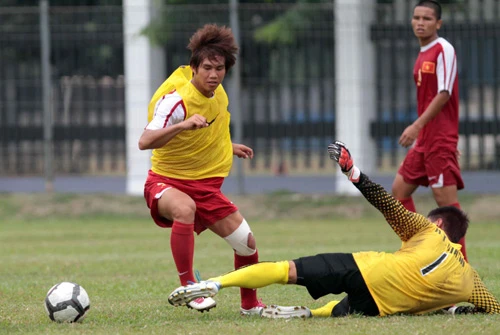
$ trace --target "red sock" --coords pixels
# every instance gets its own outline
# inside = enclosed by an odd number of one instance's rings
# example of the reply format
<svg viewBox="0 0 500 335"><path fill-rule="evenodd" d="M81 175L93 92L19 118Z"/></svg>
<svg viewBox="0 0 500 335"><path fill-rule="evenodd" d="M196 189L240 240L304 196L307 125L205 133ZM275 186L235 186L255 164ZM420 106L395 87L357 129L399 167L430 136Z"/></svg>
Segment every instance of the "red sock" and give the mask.
<svg viewBox="0 0 500 335"><path fill-rule="evenodd" d="M466 250L465 236L461 238L458 243L462 246L461 251L464 257L465 261L469 262L468 261ZM448 205L449 206L453 206L457 208L461 209L461 207L459 203L457 203L459 202Z"/></svg>
<svg viewBox="0 0 500 335"><path fill-rule="evenodd" d="M408 197L410 198L400 199L398 199L407 210L414 212L416 212L416 210L414 202L412 197Z"/></svg>
<svg viewBox="0 0 500 335"><path fill-rule="evenodd" d="M173 223L170 240L171 251L174 259L180 280L181 285L187 285L189 281L196 282L193 271L194 245L194 224L185 224L174 221Z"/></svg>
<svg viewBox="0 0 500 335"><path fill-rule="evenodd" d="M258 305L257 294L256 289L250 289L240 288L241 302L241 307L244 309L250 309ZM247 256L243 256L234 254L234 265L235 269L248 265L254 264L258 262L258 250L253 255Z"/></svg>
<svg viewBox="0 0 500 335"><path fill-rule="evenodd" d="M446 206L451 206L455 207L459 209L461 209L461 207L459 203L457 202L458 203L453 203Z"/></svg>

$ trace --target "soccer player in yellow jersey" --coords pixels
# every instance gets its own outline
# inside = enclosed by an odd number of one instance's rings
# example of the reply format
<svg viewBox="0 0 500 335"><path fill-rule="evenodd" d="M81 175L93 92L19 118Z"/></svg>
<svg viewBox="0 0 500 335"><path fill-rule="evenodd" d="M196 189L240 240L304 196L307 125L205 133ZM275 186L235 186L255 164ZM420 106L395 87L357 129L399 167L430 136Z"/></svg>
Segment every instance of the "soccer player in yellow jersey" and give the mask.
<svg viewBox="0 0 500 335"><path fill-rule="evenodd" d="M151 100L148 110L148 123L139 141L139 148L143 150L152 149L152 166L145 184L144 195L153 220L159 227L171 227L170 246L181 284L186 285L191 282L196 282L193 270L194 246L194 232L199 233L208 229L223 238L234 251L235 268L259 262L255 239L248 224L238 209L221 191L221 187L232 166L233 155L242 158L253 158L253 150L245 145L232 143L229 130L230 118L227 95L221 84L228 70L234 65L238 48L230 28L209 24L200 29L191 37L188 47L192 53L189 66L181 66L159 87ZM241 289L241 315L260 314L263 304L258 300L255 289ZM215 307L216 303L211 297L199 297L186 305L201 312Z"/></svg>
<svg viewBox="0 0 500 335"><path fill-rule="evenodd" d="M428 217L409 211L378 184L373 182L355 166L348 150L342 142L336 141L327 148L331 156L367 200L382 213L389 224L402 241L402 247L394 253L378 252L359 252L350 254L332 253L300 258L292 261L272 262L263 262L199 283L178 288L169 295L169 302L175 306L182 305L195 298L213 296L222 288L231 287L259 288L272 284L295 284L305 286L314 299L330 294L348 293L342 301L332 301L320 308L311 310L300 306L269 306L263 309L262 316L273 318L337 316L343 316L355 313L370 316L384 316L398 313L419 314L439 310L463 302L469 302L471 306L450 307L447 312L460 313L483 313L500 314L500 305L495 297L488 291L476 271L464 260L458 242L467 230L468 218L461 210L453 206L437 208L429 213Z"/></svg>

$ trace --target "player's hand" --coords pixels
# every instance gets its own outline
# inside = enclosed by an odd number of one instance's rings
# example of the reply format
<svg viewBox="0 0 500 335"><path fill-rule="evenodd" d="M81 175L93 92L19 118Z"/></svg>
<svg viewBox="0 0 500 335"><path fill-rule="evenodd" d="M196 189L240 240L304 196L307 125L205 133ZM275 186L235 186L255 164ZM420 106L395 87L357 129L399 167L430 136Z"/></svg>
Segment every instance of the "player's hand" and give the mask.
<svg viewBox="0 0 500 335"><path fill-rule="evenodd" d="M352 168L354 164L350 153L346 146L343 142L339 141L335 141L328 146L328 151L331 159L336 161L339 165L343 173L348 173Z"/></svg>
<svg viewBox="0 0 500 335"><path fill-rule="evenodd" d="M210 126L207 122L206 118L198 114L195 114L191 116L191 117L184 121L182 122L184 130L192 130L204 128Z"/></svg>
<svg viewBox="0 0 500 335"><path fill-rule="evenodd" d="M406 148L411 146L417 138L420 130L420 128L414 124L410 125L410 126L406 127L399 139L398 143L402 146Z"/></svg>
<svg viewBox="0 0 500 335"><path fill-rule="evenodd" d="M239 158L243 158L244 159L248 158L252 159L254 155L253 150L253 149L249 147L242 144L233 143L232 145L233 149L233 155L235 155Z"/></svg>
<svg viewBox="0 0 500 335"><path fill-rule="evenodd" d="M344 143L340 141L335 141L328 146L328 151L331 159L336 161L344 174L348 177L350 181L355 182L359 181L360 171L354 164L352 157L349 151Z"/></svg>

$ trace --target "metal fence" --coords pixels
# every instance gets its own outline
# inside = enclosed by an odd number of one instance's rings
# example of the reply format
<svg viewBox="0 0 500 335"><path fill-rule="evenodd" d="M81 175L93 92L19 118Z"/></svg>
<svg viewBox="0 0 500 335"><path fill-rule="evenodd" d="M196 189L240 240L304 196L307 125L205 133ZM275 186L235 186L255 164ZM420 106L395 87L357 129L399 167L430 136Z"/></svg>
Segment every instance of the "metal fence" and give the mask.
<svg viewBox="0 0 500 335"><path fill-rule="evenodd" d="M240 4L242 86L243 140L255 149L257 156L249 165L255 171L283 173L289 170L306 172L320 170L327 164L323 146L335 137L334 2L319 2L306 5L284 4ZM55 157L56 174L125 174L125 132L122 7L118 6L96 7L54 7L50 9ZM462 164L465 169L500 169L499 124L500 67L497 61L500 50L500 5L498 0L464 1L445 7L442 35L455 45L459 62L461 104L460 147L463 153ZM42 115L39 22L38 7L7 8L0 10L0 174L39 175L43 173L43 119ZM395 169L404 153L397 145L397 139L404 128L415 116L415 95L412 74L413 62L418 54L418 44L410 29L411 6L405 1L394 1L388 4L378 4L371 35L376 50L377 102L377 120L372 125L371 135L378 143L379 168ZM170 23L165 49L167 73L190 60L186 46L192 33L206 22L229 24L229 9L227 5L166 5L162 18ZM274 29L284 30L277 41L270 32Z"/></svg>
<svg viewBox="0 0 500 335"><path fill-rule="evenodd" d="M295 4L239 4L240 43L242 76L241 110L243 121L243 141L256 150L256 158L249 162L251 170L283 172L288 169L305 171L325 167L324 143L329 143L335 134L334 119L335 92L334 83L334 13L333 2L321 3ZM191 35L205 23L229 24L229 7L225 5L179 5L165 7L162 18L170 22L180 22L172 24L165 47L167 55L167 73L188 62L190 55L186 47ZM272 33L273 29L286 30L277 40Z"/></svg>
<svg viewBox="0 0 500 335"><path fill-rule="evenodd" d="M51 59L52 84L51 91L54 144L54 168L56 174L125 174L125 129L122 7L50 7ZM44 170L42 82L40 28L40 13L38 7L2 7L0 14L0 174L19 175L42 175Z"/></svg>

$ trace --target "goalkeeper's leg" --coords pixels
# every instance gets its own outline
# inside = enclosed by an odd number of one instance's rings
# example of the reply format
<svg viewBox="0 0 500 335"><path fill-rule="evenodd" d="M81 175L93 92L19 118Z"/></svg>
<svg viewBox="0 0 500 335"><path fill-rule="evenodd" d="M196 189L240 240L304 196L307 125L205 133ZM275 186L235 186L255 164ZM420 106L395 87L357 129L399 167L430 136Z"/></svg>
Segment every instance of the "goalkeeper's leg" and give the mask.
<svg viewBox="0 0 500 335"><path fill-rule="evenodd" d="M283 261L279 262L262 262L235 270L221 276L208 279L219 284L221 288L230 287L237 287L255 289L267 286L273 284L287 284L289 279L289 272L290 266L289 261Z"/></svg>
<svg viewBox="0 0 500 335"><path fill-rule="evenodd" d="M177 306L185 305L195 299L202 297L206 298L215 296L219 290L225 287L238 287L251 289L255 289L267 286L273 284L287 284L289 280L289 276L290 264L293 264L293 270L295 270L294 262L282 261L280 262L264 262L255 264L232 271L224 275L188 285L179 287L170 294L168 299L170 304Z"/></svg>
<svg viewBox="0 0 500 335"><path fill-rule="evenodd" d="M351 314L351 309L348 296L346 296L340 301L331 301L325 305L317 309L311 310L312 316L317 317L342 317Z"/></svg>
<svg viewBox="0 0 500 335"><path fill-rule="evenodd" d="M342 302L338 301L331 301L319 308L315 309L310 309L306 307L302 306L286 306L270 305L264 308L261 315L262 317L271 318L299 318L320 317L324 317L341 316L348 315L348 306L343 306L344 300Z"/></svg>
<svg viewBox="0 0 500 335"><path fill-rule="evenodd" d="M332 316L332 312L335 306L339 304L339 301L330 301L325 305L319 308L315 309L311 309L311 313L313 317L330 317Z"/></svg>

